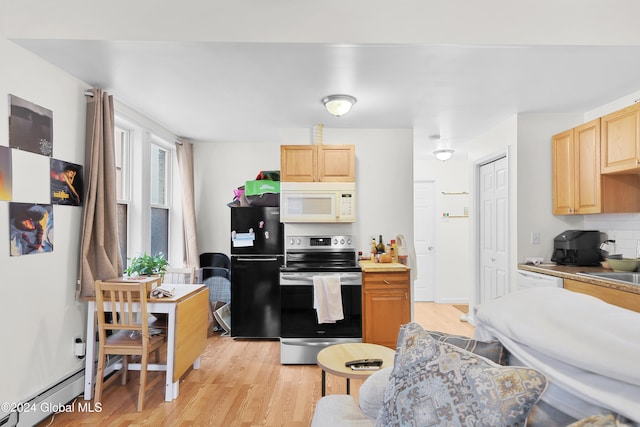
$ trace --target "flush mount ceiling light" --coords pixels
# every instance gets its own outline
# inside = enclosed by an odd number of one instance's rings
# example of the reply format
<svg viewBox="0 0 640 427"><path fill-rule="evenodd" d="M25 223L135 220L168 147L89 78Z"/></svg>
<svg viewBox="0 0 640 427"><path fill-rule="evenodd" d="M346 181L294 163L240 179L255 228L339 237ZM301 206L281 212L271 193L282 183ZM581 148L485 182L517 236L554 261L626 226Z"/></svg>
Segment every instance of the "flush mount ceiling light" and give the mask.
<svg viewBox="0 0 640 427"><path fill-rule="evenodd" d="M322 100L325 107L329 113L335 116L341 116L349 112L352 106L357 102L356 98L349 95L329 95Z"/></svg>
<svg viewBox="0 0 640 427"><path fill-rule="evenodd" d="M433 152L435 156L438 160L445 161L451 158L455 150L451 149L440 149Z"/></svg>

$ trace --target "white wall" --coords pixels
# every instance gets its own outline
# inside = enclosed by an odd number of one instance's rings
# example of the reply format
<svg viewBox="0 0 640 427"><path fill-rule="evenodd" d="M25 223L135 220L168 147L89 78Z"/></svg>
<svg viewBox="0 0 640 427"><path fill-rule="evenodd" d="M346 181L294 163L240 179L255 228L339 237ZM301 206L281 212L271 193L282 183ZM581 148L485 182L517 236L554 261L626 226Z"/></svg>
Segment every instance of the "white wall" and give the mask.
<svg viewBox="0 0 640 427"><path fill-rule="evenodd" d="M355 144L356 155L357 217L352 231L358 240L358 246L363 252L369 250L372 236L382 235L386 244L401 232L413 245L413 131L409 129L392 130L382 129L365 130L359 129L330 129L324 128L324 144Z"/></svg>
<svg viewBox="0 0 640 427"><path fill-rule="evenodd" d="M230 255L230 208L226 205L234 199L233 190L245 184L245 181L255 179L257 174L263 170L280 170L280 157L279 144L267 143L231 143L217 142L215 143L194 143L194 179L196 216L199 253L210 252L222 252Z"/></svg>
<svg viewBox="0 0 640 427"><path fill-rule="evenodd" d="M9 202L0 200L0 265L2 293L0 315L1 332L0 337L3 347L0 369L0 402L22 402L83 367L84 363L73 355L72 344L75 337L85 337L85 304L75 300L75 285L77 281L82 207L54 206L54 252L14 257L9 255ZM0 73L0 144L8 147L8 95L13 94L47 108L53 111L53 158L84 165L85 99L83 93L88 86L64 73L0 36L0 55L2 62ZM33 183L48 188L49 182ZM28 199L29 194L19 196Z"/></svg>
<svg viewBox="0 0 640 427"><path fill-rule="evenodd" d="M550 260L553 250L553 238L567 229L583 229L583 215L563 215L553 216L552 211L552 163L551 140L552 135L562 132L582 123L582 114L519 114L518 119L518 160L517 213L518 217L517 236L517 262L523 262L525 257L543 257L546 261ZM531 244L531 232L540 232L540 244Z"/></svg>

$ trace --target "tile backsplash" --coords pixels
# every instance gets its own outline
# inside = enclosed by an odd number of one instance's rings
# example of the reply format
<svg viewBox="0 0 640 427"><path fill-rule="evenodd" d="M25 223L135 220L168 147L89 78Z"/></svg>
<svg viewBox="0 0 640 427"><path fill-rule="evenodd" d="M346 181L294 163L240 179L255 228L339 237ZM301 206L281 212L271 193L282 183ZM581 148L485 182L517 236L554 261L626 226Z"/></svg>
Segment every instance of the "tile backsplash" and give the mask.
<svg viewBox="0 0 640 427"><path fill-rule="evenodd" d="M640 213L632 214L611 214L585 215L584 226L584 230L598 230L607 233L609 240L615 240L615 253L621 254L625 257L636 257L636 249L638 241L640 241Z"/></svg>

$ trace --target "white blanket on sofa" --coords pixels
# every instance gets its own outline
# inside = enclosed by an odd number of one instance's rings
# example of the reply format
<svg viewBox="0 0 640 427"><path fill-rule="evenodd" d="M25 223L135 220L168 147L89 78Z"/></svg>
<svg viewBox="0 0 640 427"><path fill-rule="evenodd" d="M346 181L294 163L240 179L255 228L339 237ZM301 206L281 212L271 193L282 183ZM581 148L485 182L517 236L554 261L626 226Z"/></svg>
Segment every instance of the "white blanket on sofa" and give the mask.
<svg viewBox="0 0 640 427"><path fill-rule="evenodd" d="M528 366L534 367L546 374L551 386L543 399L564 412L576 418L594 415L593 408L615 412L640 423L640 314L608 304L596 298L558 288L535 288L518 291L476 307L474 313L476 328L474 338L481 340L499 339L515 357Z"/></svg>

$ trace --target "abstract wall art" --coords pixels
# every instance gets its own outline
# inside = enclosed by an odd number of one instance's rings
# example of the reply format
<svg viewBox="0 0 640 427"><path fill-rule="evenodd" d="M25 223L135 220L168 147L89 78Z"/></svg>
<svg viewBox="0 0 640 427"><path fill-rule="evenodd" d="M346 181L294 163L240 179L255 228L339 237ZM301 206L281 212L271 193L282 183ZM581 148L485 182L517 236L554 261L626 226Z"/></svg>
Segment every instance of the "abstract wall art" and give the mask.
<svg viewBox="0 0 640 427"><path fill-rule="evenodd" d="M13 95L9 95L10 106L9 127L9 143L10 147L35 153L51 157L53 150L53 112L47 109Z"/></svg>
<svg viewBox="0 0 640 427"><path fill-rule="evenodd" d="M83 195L82 166L75 164L52 158L50 161L51 167L50 175L51 179L51 204L81 206L83 199Z"/></svg>
<svg viewBox="0 0 640 427"><path fill-rule="evenodd" d="M27 203L20 203L10 202L9 207L10 233L10 256L17 256L47 252L53 252L53 247L54 228L53 225L53 205L46 205Z"/></svg>
<svg viewBox="0 0 640 427"><path fill-rule="evenodd" d="M12 165L11 148L4 146L0 146L0 200L4 200L9 201L12 197Z"/></svg>

